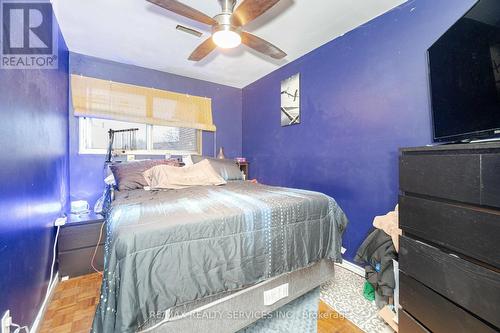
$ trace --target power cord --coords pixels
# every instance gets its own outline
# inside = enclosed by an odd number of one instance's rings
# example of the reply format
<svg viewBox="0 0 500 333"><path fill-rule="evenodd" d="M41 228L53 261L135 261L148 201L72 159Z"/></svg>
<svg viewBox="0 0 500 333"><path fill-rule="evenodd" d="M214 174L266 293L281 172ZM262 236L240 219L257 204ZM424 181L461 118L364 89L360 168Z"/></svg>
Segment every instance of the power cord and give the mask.
<svg viewBox="0 0 500 333"><path fill-rule="evenodd" d="M26 326L22 326L22 327L19 325L13 323L10 325L16 327L15 331L12 333L19 333L24 329L26 333L30 333L29 328Z"/></svg>
<svg viewBox="0 0 500 333"><path fill-rule="evenodd" d="M94 251L91 262L91 266L95 272L96 272L102 276L103 274L103 272L98 270L95 266L94 263L98 248L101 241L102 237L103 230L105 223L102 223L100 230L99 237L95 248Z"/></svg>
<svg viewBox="0 0 500 333"><path fill-rule="evenodd" d="M58 222L61 219L57 219L56 222L57 229L53 247L52 260L49 282L44 300L42 304L46 304L50 294L50 290L53 282L53 272L55 267L56 255L57 246L60 229L61 225L65 225L66 220L65 218L63 222L59 222L62 224L58 224Z"/></svg>
<svg viewBox="0 0 500 333"><path fill-rule="evenodd" d="M56 228L56 234L53 247L52 256L52 261L50 273L50 277L46 293L42 304L46 304L48 300L50 293L51 287L54 281L54 276L53 276L55 265L56 257L56 253L58 240L60 229L60 227L66 223L66 217L62 218L58 218L55 223ZM16 327L13 333L20 333L23 329L26 333L30 333L30 330L28 326L21 326L15 323L11 322L10 326Z"/></svg>
<svg viewBox="0 0 500 333"><path fill-rule="evenodd" d="M12 333L18 333L22 331L20 330L25 330L26 333L30 333L29 330L28 326L21 326L12 322L12 318L10 317L9 317L7 322L3 323L6 326L2 326L2 332L4 332L4 329L7 328L7 332L10 332L10 328L11 326L16 327L15 331Z"/></svg>

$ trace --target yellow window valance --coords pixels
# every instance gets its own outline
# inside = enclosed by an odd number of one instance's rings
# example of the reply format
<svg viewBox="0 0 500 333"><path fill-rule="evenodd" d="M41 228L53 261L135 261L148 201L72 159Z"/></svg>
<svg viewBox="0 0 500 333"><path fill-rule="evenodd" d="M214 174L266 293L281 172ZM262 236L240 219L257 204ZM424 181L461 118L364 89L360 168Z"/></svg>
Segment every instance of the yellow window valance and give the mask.
<svg viewBox="0 0 500 333"><path fill-rule="evenodd" d="M73 107L75 116L90 117L175 127L192 128L209 131L217 130L212 119L211 98L193 96L162 90L114 82L78 75L71 75L71 86Z"/></svg>

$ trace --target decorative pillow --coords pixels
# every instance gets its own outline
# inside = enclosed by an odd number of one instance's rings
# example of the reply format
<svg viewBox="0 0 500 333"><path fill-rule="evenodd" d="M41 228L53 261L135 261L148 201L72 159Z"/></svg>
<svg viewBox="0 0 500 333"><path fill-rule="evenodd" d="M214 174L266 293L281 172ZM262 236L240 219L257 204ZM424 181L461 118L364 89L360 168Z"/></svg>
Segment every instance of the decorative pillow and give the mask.
<svg viewBox="0 0 500 333"><path fill-rule="evenodd" d="M199 161L208 160L212 166L226 181L237 180L244 180L240 169L236 161L229 159L219 159L197 155L191 155L191 159L195 164L201 162Z"/></svg>
<svg viewBox="0 0 500 333"><path fill-rule="evenodd" d="M166 160L149 160L126 162L109 165L115 179L118 190L124 190L141 189L145 186L148 186L148 182L144 179L143 172L157 165L168 165L174 167L179 167L179 162L175 159L170 159Z"/></svg>
<svg viewBox="0 0 500 333"><path fill-rule="evenodd" d="M178 168L166 165L158 165L144 172L143 175L151 189L180 189L192 186L222 185L227 183L213 168L207 160L205 160L195 164Z"/></svg>

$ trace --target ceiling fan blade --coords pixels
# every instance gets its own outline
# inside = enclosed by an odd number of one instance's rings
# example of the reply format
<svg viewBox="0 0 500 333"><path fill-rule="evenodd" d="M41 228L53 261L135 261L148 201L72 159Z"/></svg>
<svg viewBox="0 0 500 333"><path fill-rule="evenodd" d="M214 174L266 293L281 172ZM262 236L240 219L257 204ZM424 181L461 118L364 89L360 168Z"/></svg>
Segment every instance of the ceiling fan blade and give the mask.
<svg viewBox="0 0 500 333"><path fill-rule="evenodd" d="M193 61L199 61L203 59L205 57L217 47L215 43L213 41L211 37L210 37L198 46L192 53L188 59L188 60Z"/></svg>
<svg viewBox="0 0 500 333"><path fill-rule="evenodd" d="M259 52L269 56L275 59L280 59L284 58L287 54L283 51L274 45L254 35L247 32L241 32L242 43Z"/></svg>
<svg viewBox="0 0 500 333"><path fill-rule="evenodd" d="M214 19L199 11L178 1L174 0L146 0L163 8L190 19L209 25L214 25L218 23Z"/></svg>
<svg viewBox="0 0 500 333"><path fill-rule="evenodd" d="M255 19L260 16L281 0L244 0L236 9L233 13L232 20L234 25L241 26L247 24Z"/></svg>

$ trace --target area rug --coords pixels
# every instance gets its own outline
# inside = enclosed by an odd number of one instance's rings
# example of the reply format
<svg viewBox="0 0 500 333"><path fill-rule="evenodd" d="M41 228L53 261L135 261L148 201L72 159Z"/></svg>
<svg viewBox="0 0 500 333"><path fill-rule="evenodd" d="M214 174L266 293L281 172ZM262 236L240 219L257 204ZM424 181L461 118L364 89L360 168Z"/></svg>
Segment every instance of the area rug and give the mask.
<svg viewBox="0 0 500 333"><path fill-rule="evenodd" d="M393 331L378 315L378 310L374 301L370 302L363 297L363 292L364 278L338 265L335 269L335 278L321 286L321 300L327 304L333 309L350 321L362 330L368 333L392 333Z"/></svg>

